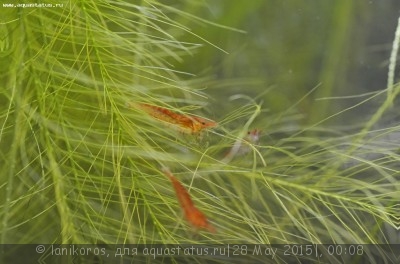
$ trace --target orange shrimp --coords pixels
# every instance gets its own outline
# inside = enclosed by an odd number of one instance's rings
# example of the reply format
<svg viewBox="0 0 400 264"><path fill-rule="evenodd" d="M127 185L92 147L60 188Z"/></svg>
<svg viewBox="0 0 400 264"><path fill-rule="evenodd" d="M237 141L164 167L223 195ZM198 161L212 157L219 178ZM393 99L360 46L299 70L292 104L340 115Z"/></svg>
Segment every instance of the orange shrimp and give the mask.
<svg viewBox="0 0 400 264"><path fill-rule="evenodd" d="M185 217L190 224L196 228L201 228L206 229L214 234L216 232L215 228L209 223L206 217L199 209L195 207L188 192L175 176L172 174L168 168L163 168L162 170L164 173L170 180L174 188L179 202L184 212Z"/></svg>
<svg viewBox="0 0 400 264"><path fill-rule="evenodd" d="M179 128L180 131L193 134L199 132L204 129L216 127L218 124L214 121L210 120L204 118L191 115L187 115L174 112L162 107L151 105L144 103L137 103L128 105L139 108L149 114L149 115L170 125L173 125Z"/></svg>

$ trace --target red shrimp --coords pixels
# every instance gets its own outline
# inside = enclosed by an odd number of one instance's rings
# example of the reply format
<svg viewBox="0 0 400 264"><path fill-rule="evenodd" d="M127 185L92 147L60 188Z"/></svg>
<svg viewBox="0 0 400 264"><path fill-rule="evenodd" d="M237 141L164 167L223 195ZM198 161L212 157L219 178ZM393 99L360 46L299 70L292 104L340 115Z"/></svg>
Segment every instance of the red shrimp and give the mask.
<svg viewBox="0 0 400 264"><path fill-rule="evenodd" d="M213 233L216 232L215 228L209 223L206 216L197 208L195 206L188 192L176 177L172 174L168 168L163 168L162 170L164 173L170 180L175 190L180 205L183 210L186 219L193 227L201 229L205 229Z"/></svg>
<svg viewBox="0 0 400 264"><path fill-rule="evenodd" d="M144 103L133 103L135 104L130 103L129 105L140 109L146 112L151 116L168 124L173 125L179 128L183 132L194 134L199 132L204 129L216 127L218 125L217 122L200 117L178 113L177 113L165 108Z"/></svg>

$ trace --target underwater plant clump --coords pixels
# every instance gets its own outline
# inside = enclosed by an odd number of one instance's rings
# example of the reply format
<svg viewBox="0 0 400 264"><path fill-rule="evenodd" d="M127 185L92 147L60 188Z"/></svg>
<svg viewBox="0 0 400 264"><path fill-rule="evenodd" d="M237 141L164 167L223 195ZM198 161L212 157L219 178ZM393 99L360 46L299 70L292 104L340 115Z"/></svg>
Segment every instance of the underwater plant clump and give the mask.
<svg viewBox="0 0 400 264"><path fill-rule="evenodd" d="M309 125L305 100L309 102L312 92L325 87L318 85L294 101L277 87L266 88L265 82L251 79L225 79L223 71L203 77L178 69L185 61L208 60L209 65L215 56L206 47L228 56L204 34L199 35L196 30L209 29L210 38L226 31L241 35L243 31L220 25L193 13L203 10L199 1L174 1L173 5L152 1L125 1L73 2L61 8L7 10L7 24L0 24L1 43L0 48L1 63L0 116L0 235L2 244L85 244L104 245L108 250L117 244L194 244L199 245L232 244L374 244L397 243L399 239L395 234L399 184L398 125L384 122L385 116L397 113L395 104L400 85L392 81L387 89L361 96L357 106L379 99L373 114L353 127L342 127L324 123L356 107L352 106ZM263 1L255 1L239 8L229 4L230 16L244 19L250 11L257 11ZM206 262L210 256L192 256L181 260ZM364 258L378 258L377 254L366 247ZM220 14L217 3L208 6L216 17ZM390 80L394 79L395 53L391 60ZM281 105L278 111L268 100ZM214 261L223 263L228 258L222 257ZM269 62L279 62L279 56ZM247 259L243 255L237 262ZM308 259L295 256L296 260Z"/></svg>

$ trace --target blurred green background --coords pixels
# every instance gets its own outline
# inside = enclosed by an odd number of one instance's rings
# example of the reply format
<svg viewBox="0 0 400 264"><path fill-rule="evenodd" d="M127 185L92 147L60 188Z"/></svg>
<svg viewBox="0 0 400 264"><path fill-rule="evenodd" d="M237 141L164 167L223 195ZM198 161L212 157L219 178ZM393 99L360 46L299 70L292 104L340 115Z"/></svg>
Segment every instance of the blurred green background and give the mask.
<svg viewBox="0 0 400 264"><path fill-rule="evenodd" d="M243 79L239 84L220 82L224 89L219 89L218 85L205 85L215 101L223 100L228 95L245 92L252 96L257 96L264 90L273 87L272 91L260 98L265 102L264 106L274 112L284 110L318 85L318 88L299 105L297 110L305 114L306 123L311 124L354 104L355 100L319 101L314 99L335 96L345 96L380 90L386 88L388 60L400 7L399 1L271 1L255 0L246 2L217 0L207 3L207 9L199 7L194 13L213 22L245 31L240 33L206 25L193 25L186 19L181 23L187 23L193 32L202 36L207 36L208 40L230 53L228 55L206 44L191 58L176 66L181 70L196 74L212 75L216 80ZM334 122L347 123L350 117L358 119L360 114L364 116L365 110L353 111L349 115L342 115ZM187 34L184 40L195 41L196 37Z"/></svg>

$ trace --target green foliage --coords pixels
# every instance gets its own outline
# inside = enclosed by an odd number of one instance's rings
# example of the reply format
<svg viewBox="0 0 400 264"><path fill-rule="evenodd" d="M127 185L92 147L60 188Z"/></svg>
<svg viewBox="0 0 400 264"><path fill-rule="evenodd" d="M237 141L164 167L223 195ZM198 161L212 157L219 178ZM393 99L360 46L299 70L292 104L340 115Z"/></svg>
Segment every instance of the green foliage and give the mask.
<svg viewBox="0 0 400 264"><path fill-rule="evenodd" d="M340 68L337 53L344 52L341 46L348 36L340 34L344 25L332 26L328 49L333 55L325 58L320 80L311 82L307 72L302 70L316 62L312 47L299 47L288 41L285 48L296 47L300 56L288 56L277 52L279 41L273 43L269 62L255 50L241 53L241 48L234 45L245 34L236 28L257 9L267 10L263 1L254 1L241 7L222 0L207 4L210 11L227 10L227 16L222 16L215 22L200 15L205 10L202 1L174 1L170 4L152 1L70 1L61 8L22 9L7 16L9 23L1 24L1 59L8 62L6 68L2 62L0 101L0 195L1 243L273 243L387 243L396 240L389 235L396 226L396 204L399 198L398 143L391 137L400 131L398 126L381 122L398 94L399 85L392 85L388 98L385 91L366 95L349 108L332 115L326 113L331 100L311 104L310 95L315 89L321 98L333 95L334 74ZM173 130L139 110L128 106L130 102L147 102L182 113L195 114L217 120L220 127L195 135L187 135ZM215 234L202 230L194 230L184 219L171 184L161 171L162 166L169 167L188 189L196 205L217 229ZM351 128L329 127L317 122L328 120L367 102L381 98L385 100L370 119ZM263 72L279 73L282 61L293 62L296 79L284 79L280 74L272 81L254 77ZM339 1L330 20L335 21L345 18L350 24L353 5ZM248 131L259 127L263 133L259 142L246 143L242 140ZM234 60L248 59L237 68L226 61L215 63L222 55ZM223 158L234 144L242 142L242 149L230 159ZM230 43L215 37L222 32L230 36ZM270 28L279 31L271 13ZM260 10L253 19L254 24L264 16ZM304 88L291 92L299 80ZM283 91L265 83L287 86ZM206 68L205 77L193 75ZM277 6L288 13L289 6ZM292 26L297 22L289 19L288 24ZM264 44L265 34L258 39ZM330 10L324 4L321 10ZM263 70L250 73L259 67ZM224 51L233 52L229 57Z"/></svg>

